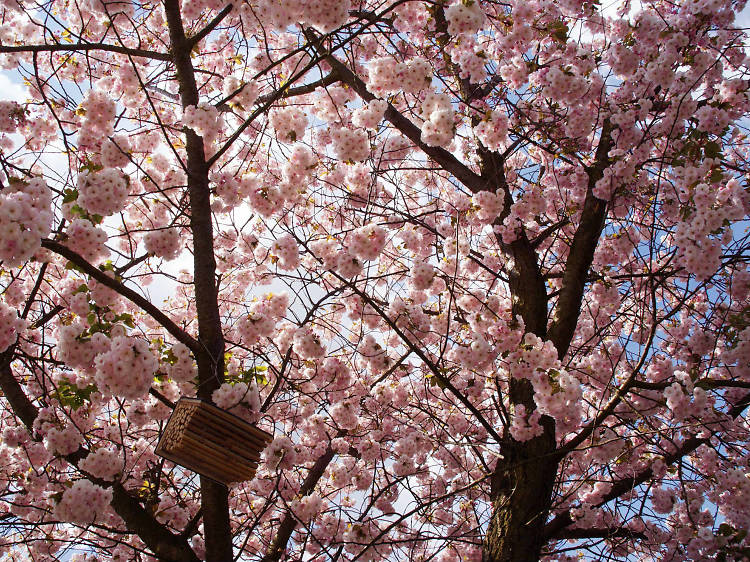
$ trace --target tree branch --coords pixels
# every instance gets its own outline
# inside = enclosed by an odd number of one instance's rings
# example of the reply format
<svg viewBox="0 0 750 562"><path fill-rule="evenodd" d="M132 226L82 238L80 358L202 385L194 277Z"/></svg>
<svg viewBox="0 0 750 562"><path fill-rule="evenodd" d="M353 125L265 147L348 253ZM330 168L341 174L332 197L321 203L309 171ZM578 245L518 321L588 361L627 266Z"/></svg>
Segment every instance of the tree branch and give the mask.
<svg viewBox="0 0 750 562"><path fill-rule="evenodd" d="M278 562L286 548L289 540L297 524L297 521L289 509L283 519L280 525L275 538L272 542L265 556L263 557L262 562ZM301 486L298 496L303 497L308 495L312 492L328 466L336 454L330 445L329 445L325 452L317 459Z"/></svg>
<svg viewBox="0 0 750 562"><path fill-rule="evenodd" d="M574 539L601 538L609 539L612 538L624 538L634 540L648 540L644 533L621 527L618 528L567 528L561 531L555 538L560 539Z"/></svg>
<svg viewBox="0 0 750 562"><path fill-rule="evenodd" d="M487 181L467 167L444 148L428 146L421 139L421 129L389 103L384 117L395 127L434 161L451 174L472 192L478 192L487 189ZM316 50L331 66L344 83L348 84L366 103L377 98L367 88L366 84L345 65L334 56L324 50L319 39L308 29L304 34Z"/></svg>
<svg viewBox="0 0 750 562"><path fill-rule="evenodd" d="M602 500L593 506L597 508L630 491L653 477L653 469L649 467L633 477L627 478L614 482L610 491L604 496ZM694 451L702 445L710 443L710 436L706 437L690 437L673 453L665 456L661 459L668 467ZM574 522L569 508L560 513L545 526L545 537L549 539L560 537L563 530ZM750 393L748 393L727 412L728 416L736 419L750 404Z"/></svg>
<svg viewBox="0 0 750 562"><path fill-rule="evenodd" d="M66 246L56 241L46 239L41 241L43 247L67 259L96 281L112 289L138 306L158 322L176 339L194 352L201 349L199 343L186 332L178 326L158 308L144 297L115 279L93 265L80 255Z"/></svg>
<svg viewBox="0 0 750 562"><path fill-rule="evenodd" d="M214 247L213 218L210 199L209 176L210 165L207 161L202 138L190 128L185 127L187 191L190 207L190 226L193 248L193 280L198 327L199 349L194 353L198 369L198 397L211 403L213 391L219 388L224 381L225 344L218 302L218 293ZM201 502L207 559L225 562L233 559L233 549L227 488L201 475ZM183 108L198 105L200 98L195 69L191 58L192 46L185 34L179 0L164 0L164 9L170 41L170 51L179 85L180 100Z"/></svg>
<svg viewBox="0 0 750 562"><path fill-rule="evenodd" d="M88 478L98 485L111 488L113 492L111 506L124 521L129 530L136 533L144 543L161 560L172 562L199 562L198 558L186 540L173 534L142 507L137 499L131 496L119 482L112 483L93 478ZM0 389L15 415L23 424L34 439L33 423L38 414L38 410L28 398L12 372L11 363L15 346L10 348L0 355ZM64 457L74 467L90 453L81 446L77 451Z"/></svg>
<svg viewBox="0 0 750 562"><path fill-rule="evenodd" d="M0 54L23 53L56 52L70 52L103 51L129 55L135 57L140 57L163 61L171 61L170 55L163 53L141 49L134 49L121 46L98 43L79 43L67 45L60 44L56 45L44 45L12 46L0 45Z"/></svg>
<svg viewBox="0 0 750 562"><path fill-rule="evenodd" d="M219 12L201 31L187 39L187 44L192 48L213 31L221 22L233 9L233 5L230 3Z"/></svg>
<svg viewBox="0 0 750 562"><path fill-rule="evenodd" d="M592 193L596 183L603 177L604 171L609 164L609 152L613 145L612 132L614 127L607 118L603 124L599 144L596 152L594 165L588 169L588 187L580 222L575 234L566 263L560 292L548 333L550 339L558 350L558 356L561 360L568 351L579 317L587 277L601 233L604 227L608 205L607 201L598 198Z"/></svg>

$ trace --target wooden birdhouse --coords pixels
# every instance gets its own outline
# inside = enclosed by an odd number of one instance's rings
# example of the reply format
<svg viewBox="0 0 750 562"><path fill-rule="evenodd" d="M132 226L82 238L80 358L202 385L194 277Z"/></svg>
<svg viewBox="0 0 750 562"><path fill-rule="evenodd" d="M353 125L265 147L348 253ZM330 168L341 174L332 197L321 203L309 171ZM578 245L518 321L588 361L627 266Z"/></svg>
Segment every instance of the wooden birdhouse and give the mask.
<svg viewBox="0 0 750 562"><path fill-rule="evenodd" d="M226 485L252 479L259 463L261 453L272 439L272 435L262 430L234 415L203 400L183 397L177 403L155 450L156 454L206 477Z"/></svg>

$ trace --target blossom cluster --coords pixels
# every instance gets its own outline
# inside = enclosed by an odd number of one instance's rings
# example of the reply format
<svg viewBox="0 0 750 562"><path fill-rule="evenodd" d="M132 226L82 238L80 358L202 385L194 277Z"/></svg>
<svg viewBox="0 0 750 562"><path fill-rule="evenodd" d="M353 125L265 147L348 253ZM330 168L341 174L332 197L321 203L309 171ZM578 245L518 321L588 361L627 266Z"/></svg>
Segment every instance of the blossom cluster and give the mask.
<svg viewBox="0 0 750 562"><path fill-rule="evenodd" d="M271 248L271 254L274 258L279 268L286 270L294 270L300 265L299 250L295 237L288 233L281 236L275 240Z"/></svg>
<svg viewBox="0 0 750 562"><path fill-rule="evenodd" d="M19 317L17 311L13 308L7 306L4 302L0 301L0 354L16 342L18 334L24 330L26 326L26 321Z"/></svg>
<svg viewBox="0 0 750 562"><path fill-rule="evenodd" d="M301 19L315 28L322 33L326 33L334 30L345 23L348 17L351 4L351 0L307 0L301 3Z"/></svg>
<svg viewBox="0 0 750 562"><path fill-rule="evenodd" d="M218 109L212 105L204 102L196 106L187 106L184 110L182 120L183 125L191 128L204 139L205 145L210 145L218 138L223 129L223 123Z"/></svg>
<svg viewBox="0 0 750 562"><path fill-rule="evenodd" d="M114 100L103 90L88 90L81 103L78 113L83 116L81 126L78 132L78 143L79 149L85 149L95 153L99 152L103 141L111 135L113 131L116 105Z"/></svg>
<svg viewBox="0 0 750 562"><path fill-rule="evenodd" d="M49 452L55 455L67 455L73 453L81 446L82 435L74 425L70 424L61 429L55 427L51 427L47 429L44 439L44 445Z"/></svg>
<svg viewBox="0 0 750 562"><path fill-rule="evenodd" d="M257 382L253 381L249 384L242 382L238 382L234 384L224 383L216 390L212 394L212 399L215 404L223 409L230 410L241 404L246 406L252 412L257 413L260 409L260 396Z"/></svg>
<svg viewBox="0 0 750 562"><path fill-rule="evenodd" d="M432 71L428 62L420 58L415 58L403 63L388 57L383 57L370 60L368 64L368 79L367 86L369 91L379 97L400 91L407 93L417 93L429 86L432 78Z"/></svg>
<svg viewBox="0 0 750 562"><path fill-rule="evenodd" d="M491 150L499 150L507 139L508 127L508 118L506 114L500 110L495 109L491 111L479 124L474 127L474 131L477 136L484 146Z"/></svg>
<svg viewBox="0 0 750 562"><path fill-rule="evenodd" d="M589 88L590 86L586 78L581 73L561 68L558 66L550 66L534 73L532 80L534 84L542 86L546 96L556 101L573 106Z"/></svg>
<svg viewBox="0 0 750 562"><path fill-rule="evenodd" d="M104 448L100 448L95 451L87 455L79 464L79 468L97 478L107 481L114 481L123 469L121 456L114 450Z"/></svg>
<svg viewBox="0 0 750 562"><path fill-rule="evenodd" d="M270 293L250 305L248 314L244 316L237 322L236 330L243 344L250 347L262 338L271 337L274 333L279 320L285 313L289 303L289 295L285 292L280 293Z"/></svg>
<svg viewBox="0 0 750 562"><path fill-rule="evenodd" d="M716 478L720 481L722 491L718 496L716 504L720 507L722 514L735 524L738 528L745 528L748 524L750 518L747 511L748 500L750 502L750 473L747 468L739 467L733 467L722 474L716 473Z"/></svg>
<svg viewBox="0 0 750 562"><path fill-rule="evenodd" d="M110 350L95 357L96 372L95 380L100 389L127 399L134 399L143 397L148 391L153 381L154 375L158 369L158 361L151 351L146 341L132 337L120 336L112 339Z"/></svg>
<svg viewBox="0 0 750 562"><path fill-rule="evenodd" d="M359 405L355 402L350 400L346 400L336 404L331 408L330 413L332 418L341 429L354 430L358 426L359 422L358 416L359 412Z"/></svg>
<svg viewBox="0 0 750 562"><path fill-rule="evenodd" d="M363 265L362 261L347 251L336 254L335 264L329 269L335 269L343 278L350 279L362 273Z"/></svg>
<svg viewBox="0 0 750 562"><path fill-rule="evenodd" d="M353 111L352 116L352 123L356 126L376 130L384 115L388 105L386 101L378 99L374 99L365 105Z"/></svg>
<svg viewBox="0 0 750 562"><path fill-rule="evenodd" d="M105 514L112 499L112 490L103 488L87 480L76 480L71 487L65 489L60 500L54 508L54 515L60 520L85 525L92 524Z"/></svg>
<svg viewBox="0 0 750 562"><path fill-rule="evenodd" d="M434 266L427 262L423 261L415 261L411 271L410 281L413 287L418 290L426 290L431 286L436 273Z"/></svg>
<svg viewBox="0 0 750 562"><path fill-rule="evenodd" d="M322 33L326 33L339 27L345 23L348 17L351 4L350 0L293 0L281 2L277 0L262 0L257 3L256 11L259 18L264 22L279 30L284 30L289 26L298 23L307 23Z"/></svg>
<svg viewBox="0 0 750 562"><path fill-rule="evenodd" d="M391 359L387 352L376 340L371 334L367 334L360 343L357 351L362 356L373 373L382 373L391 365Z"/></svg>
<svg viewBox="0 0 750 562"><path fill-rule="evenodd" d="M105 334L98 332L92 334L90 338L85 337L87 326L83 320L77 319L68 325L61 325L58 329L56 337L58 341L57 352L57 359L72 368L79 369L85 372L94 372L94 360L97 355L106 352L110 346L110 340ZM83 293L78 293L84 296L79 298L86 309L78 311L84 313L88 310L88 300Z"/></svg>
<svg viewBox="0 0 750 562"><path fill-rule="evenodd" d="M123 135L114 135L111 139L109 138L103 141L101 149L101 162L107 168L121 168L127 166L130 162L130 156L131 148L129 140Z"/></svg>
<svg viewBox="0 0 750 562"><path fill-rule="evenodd" d="M474 335L469 346L458 346L452 349L449 355L450 359L467 369L477 371L488 365L492 360L496 354L492 345L479 335Z"/></svg>
<svg viewBox="0 0 750 562"><path fill-rule="evenodd" d="M314 519L316 515L325 509L327 504L316 491L311 494L303 497L292 502L291 508L298 520L304 523L308 523Z"/></svg>
<svg viewBox="0 0 750 562"><path fill-rule="evenodd" d="M317 164L317 158L310 148L300 143L296 143L292 148L289 157L282 170L284 183L295 184L295 191L299 191L309 180ZM285 194L290 199L291 195Z"/></svg>
<svg viewBox="0 0 750 562"><path fill-rule="evenodd" d="M41 247L41 239L47 236L50 232L52 220L51 205L51 193L45 182L39 178L34 178L27 182L15 181L0 192L0 259L6 267L15 267L31 257Z"/></svg>
<svg viewBox="0 0 750 562"><path fill-rule="evenodd" d="M322 344L319 336L308 327L301 327L295 333L293 342L293 349L303 360L322 358L325 354L325 348Z"/></svg>
<svg viewBox="0 0 750 562"><path fill-rule="evenodd" d="M512 423L509 429L513 439L519 442L525 442L539 436L543 433L543 429L540 423L541 418L541 414L538 410L534 410L530 415L527 415L526 407L522 404L518 404L514 408Z"/></svg>
<svg viewBox="0 0 750 562"><path fill-rule="evenodd" d="M348 113L346 104L353 100L353 95L352 91L341 86L334 85L325 87L325 93L317 97L313 104L313 111L316 117L328 123L341 123L346 120Z"/></svg>
<svg viewBox="0 0 750 562"><path fill-rule="evenodd" d="M79 193L77 201L80 206L90 213L106 216L119 212L124 208L128 195L129 180L118 168L106 168L98 171L84 171L78 175L77 189Z"/></svg>
<svg viewBox="0 0 750 562"><path fill-rule="evenodd" d="M448 31L451 35L470 34L475 33L484 23L485 17L478 0L457 0L445 9L445 17L448 23Z"/></svg>
<svg viewBox="0 0 750 562"><path fill-rule="evenodd" d="M362 260L375 260L383 250L387 241L387 231L378 225L374 224L370 224L356 229L347 237L348 249L350 254Z"/></svg>
<svg viewBox="0 0 750 562"><path fill-rule="evenodd" d="M224 200L232 204L241 197L247 197L252 208L263 217L268 217L283 210L285 203L296 203L305 192L317 164L317 158L310 148L300 143L295 143L292 148L287 160L282 168L282 181L279 182L277 176L269 174L264 179L254 175L246 175L238 182L227 182L222 190L217 187L217 194L221 195Z"/></svg>
<svg viewBox="0 0 750 562"><path fill-rule="evenodd" d="M180 237L180 229L176 227L166 227L160 229L149 231L144 237L144 241L147 252L170 261L176 259L180 254L182 250L182 241Z"/></svg>
<svg viewBox="0 0 750 562"><path fill-rule="evenodd" d="M370 153L370 142L366 131L362 129L349 129L341 127L337 128L331 130L331 138L333 142L334 153L339 160L357 162L361 162L367 159Z"/></svg>
<svg viewBox="0 0 750 562"><path fill-rule="evenodd" d="M168 370L170 378L175 381L181 383L193 380L197 374L197 369L188 346L178 342L173 345L171 349L173 360Z"/></svg>
<svg viewBox="0 0 750 562"><path fill-rule="evenodd" d="M109 250L104 245L108 238L107 234L102 228L98 227L88 220L80 218L75 218L69 224L66 231L68 237L67 244L76 252L91 262L95 262L105 257L109 254Z"/></svg>
<svg viewBox="0 0 750 562"><path fill-rule="evenodd" d="M504 206L504 199L502 194L489 191L480 191L472 196L472 202L475 208L476 216L479 221L484 224L489 224L493 223L503 210Z"/></svg>
<svg viewBox="0 0 750 562"><path fill-rule="evenodd" d="M712 234L722 231L728 222L739 220L746 215L745 198L742 186L737 180L732 179L718 189L714 189L704 182L694 187L692 197L695 207L691 211L690 220L679 222L675 236L675 243L680 249L680 259L688 271L696 275L698 279L705 280L718 269L721 256L722 238L717 238ZM723 235L731 242L732 229L725 229Z"/></svg>
<svg viewBox="0 0 750 562"><path fill-rule="evenodd" d="M303 138L308 122L306 115L300 108L290 106L272 110L269 117L269 122L271 126L275 131L278 139L284 142L294 142Z"/></svg>
<svg viewBox="0 0 750 562"><path fill-rule="evenodd" d="M289 438L283 435L275 438L266 448L263 452L263 460L265 464L269 469L274 470L277 468L286 469L291 468L297 460L298 454L293 444Z"/></svg>
<svg viewBox="0 0 750 562"><path fill-rule="evenodd" d="M525 410L516 413L519 419L513 423L518 436L516 439L529 440L543 431L537 423L541 415L548 415L556 420L556 428L558 436L562 436L577 427L583 414L579 403L583 395L580 381L561 367L555 348L550 341L544 342L533 334L527 333L517 350L508 355L512 377L530 380L534 389L534 400L537 407L531 414Z"/></svg>
<svg viewBox="0 0 750 562"><path fill-rule="evenodd" d="M246 82L234 76L230 75L224 79L223 86L223 94L227 97L232 96L232 101L238 103L246 110L252 106L258 98L260 91L260 84L253 80Z"/></svg>
<svg viewBox="0 0 750 562"><path fill-rule="evenodd" d="M454 130L454 113L449 95L433 92L429 92L425 98L422 105L422 114L425 120L421 128L421 140L429 146L447 146L453 138Z"/></svg>
<svg viewBox="0 0 750 562"><path fill-rule="evenodd" d="M15 132L18 127L25 121L25 113L23 107L15 101L10 101L2 100L0 103L0 132Z"/></svg>
<svg viewBox="0 0 750 562"><path fill-rule="evenodd" d="M465 37L456 44L450 45L448 49L451 59L457 66L459 70L459 78L468 79L470 83L477 84L481 83L487 76L487 56L482 48L473 37Z"/></svg>

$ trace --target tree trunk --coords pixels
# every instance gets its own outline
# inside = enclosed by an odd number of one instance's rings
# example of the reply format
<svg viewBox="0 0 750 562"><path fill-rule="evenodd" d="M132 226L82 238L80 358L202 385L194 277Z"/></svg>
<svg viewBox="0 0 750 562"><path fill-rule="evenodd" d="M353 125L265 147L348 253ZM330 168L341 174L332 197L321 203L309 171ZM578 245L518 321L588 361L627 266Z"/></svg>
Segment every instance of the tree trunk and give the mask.
<svg viewBox="0 0 750 562"><path fill-rule="evenodd" d="M538 560L545 540L544 529L550 507L557 469L557 461L551 453L555 450L554 427L551 418L544 416L541 421L545 434L523 443L514 442L505 448L507 458L499 460L492 478L491 494L492 502L492 516L483 545L483 562L529 562ZM518 381L529 385L528 381Z"/></svg>
<svg viewBox="0 0 750 562"><path fill-rule="evenodd" d="M220 562L233 562L233 550L231 528L229 519L228 492L227 488L223 485L201 476L201 490L206 556L206 560Z"/></svg>
<svg viewBox="0 0 750 562"><path fill-rule="evenodd" d="M203 139L190 129L185 129L187 187L190 205L190 223L193 245L194 269L193 273L200 349L194 352L198 368L198 397L210 402L213 391L220 387L224 380L224 341L219 311L216 281L216 263L214 254L212 216L210 204L209 171L203 144ZM206 559L212 562L231 562L233 558L232 537L228 505L228 492L227 487L201 476L201 499L206 555ZM179 0L165 0L165 11L171 42L171 52L180 86L181 107L198 106L199 94L190 54L193 45L186 36L180 13Z"/></svg>
<svg viewBox="0 0 750 562"><path fill-rule="evenodd" d="M544 530L551 503L557 470L557 458L553 455L556 446L554 418L544 415L540 421L543 431L542 435L525 442L519 442L509 437L502 443L503 458L498 461L493 474L491 489L492 515L483 544L483 562L529 562L538 560L545 540ZM523 319L526 332L545 340L547 335L548 298L545 284L538 265L538 257L524 232L516 240L505 246L505 252L513 258L509 274L509 285L513 301L513 316L520 315ZM520 379L510 379L508 398L512 407L523 405L528 416L536 409L531 381ZM493 175L499 184L505 186L506 209L510 208L512 199L504 179L503 164L496 155L485 152L483 156L483 173ZM498 237L498 243L503 244L502 238Z"/></svg>

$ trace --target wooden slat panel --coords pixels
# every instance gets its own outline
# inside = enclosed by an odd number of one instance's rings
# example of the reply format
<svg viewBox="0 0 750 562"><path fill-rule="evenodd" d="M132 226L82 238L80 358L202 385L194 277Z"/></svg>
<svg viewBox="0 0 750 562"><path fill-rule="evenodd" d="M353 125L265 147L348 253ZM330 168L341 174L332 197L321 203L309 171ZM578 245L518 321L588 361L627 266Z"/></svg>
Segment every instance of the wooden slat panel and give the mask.
<svg viewBox="0 0 750 562"><path fill-rule="evenodd" d="M207 424L196 421L189 426L189 433L195 436L211 442L216 446L228 449L234 453L254 461L259 461L261 450L254 444L243 443L241 439L236 436L228 435L218 432L215 428Z"/></svg>
<svg viewBox="0 0 750 562"><path fill-rule="evenodd" d="M159 455L202 475L224 484L249 480L255 475L260 459L260 454L272 438L270 434L253 426L240 418L213 405L197 399L180 398L164 430L155 452Z"/></svg>
<svg viewBox="0 0 750 562"><path fill-rule="evenodd" d="M264 448L270 440L248 430L251 426L243 427L232 424L233 418L225 418L214 415L214 412L202 409L198 409L191 420L191 424L201 420L213 427L217 428L217 430L229 432L229 436L235 439L240 438L256 444L259 448Z"/></svg>

